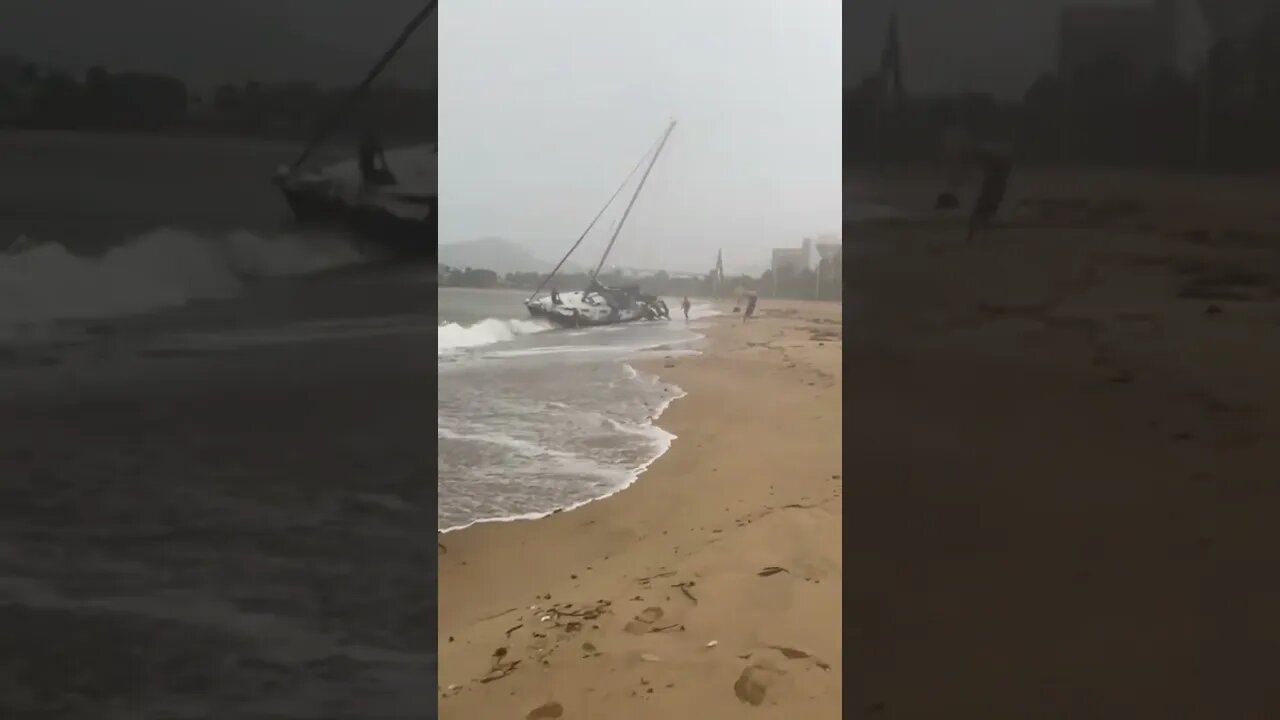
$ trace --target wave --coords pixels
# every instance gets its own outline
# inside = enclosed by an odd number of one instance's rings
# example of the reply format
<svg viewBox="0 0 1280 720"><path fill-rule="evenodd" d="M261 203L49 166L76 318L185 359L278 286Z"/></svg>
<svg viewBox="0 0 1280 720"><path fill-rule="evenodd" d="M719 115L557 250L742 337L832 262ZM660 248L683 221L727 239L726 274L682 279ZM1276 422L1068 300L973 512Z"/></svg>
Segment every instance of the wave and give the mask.
<svg viewBox="0 0 1280 720"><path fill-rule="evenodd" d="M566 503L561 503L550 509L481 517L439 528L441 534L458 531L479 524L541 519L557 513L571 511L620 492L631 486L660 458L668 451L677 436L657 425L657 421L671 404L688 394L677 386L669 385L673 392L667 393L657 407L651 410L647 419L636 425L623 424L605 417L605 425L611 430L625 434L647 436L651 442L651 452L635 466L607 466L587 461L587 465L570 468L584 474L598 474L611 479L607 487L589 497ZM571 459L584 460L580 456L548 449L498 433L465 434L438 427L438 437L442 439L469 440L503 445L523 450L535 449L559 462ZM647 376L651 380L657 383L658 377Z"/></svg>
<svg viewBox="0 0 1280 720"><path fill-rule="evenodd" d="M247 282L260 278L307 274L360 262L361 256L349 245L339 242L320 243L313 239L290 236L268 238L241 231L222 237L208 237L178 229L162 228L143 234L94 258L75 255L56 242L38 243L21 236L13 245L14 254L0 254L0 336L22 328L62 320L85 320L127 316L180 306L193 300L233 297L241 292Z"/></svg>
<svg viewBox="0 0 1280 720"><path fill-rule="evenodd" d="M551 324L534 320L488 318L470 325L448 322L439 324L437 330L439 356L467 349L513 340L519 336L543 332L553 328Z"/></svg>

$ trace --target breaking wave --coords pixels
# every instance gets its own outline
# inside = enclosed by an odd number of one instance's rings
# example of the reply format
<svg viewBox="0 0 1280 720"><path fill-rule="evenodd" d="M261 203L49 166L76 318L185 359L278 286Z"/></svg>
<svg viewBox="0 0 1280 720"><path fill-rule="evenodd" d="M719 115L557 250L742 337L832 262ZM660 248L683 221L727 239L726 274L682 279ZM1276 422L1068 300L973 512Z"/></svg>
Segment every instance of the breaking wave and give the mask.
<svg viewBox="0 0 1280 720"><path fill-rule="evenodd" d="M62 320L86 320L134 315L183 305L191 300L232 297L240 293L247 281L259 278L307 274L354 263L362 259L354 249L342 242L323 243L298 237L264 238L245 231L214 239L177 229L159 229L140 236L97 257L76 256L59 243L37 243L23 237L13 244L10 254L0 254L0 337L22 328Z"/></svg>
<svg viewBox="0 0 1280 720"><path fill-rule="evenodd" d="M438 343L438 355L443 355L458 351L512 340L519 336L537 333L552 329L553 326L548 323L532 320L488 318L469 325L450 322L440 324L437 329Z"/></svg>

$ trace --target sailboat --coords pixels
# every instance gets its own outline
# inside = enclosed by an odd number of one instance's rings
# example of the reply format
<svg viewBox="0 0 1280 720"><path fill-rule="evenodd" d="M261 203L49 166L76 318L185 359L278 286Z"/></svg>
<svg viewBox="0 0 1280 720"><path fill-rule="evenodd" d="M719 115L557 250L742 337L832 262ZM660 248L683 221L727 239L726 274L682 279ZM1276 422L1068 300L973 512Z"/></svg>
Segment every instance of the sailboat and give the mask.
<svg viewBox="0 0 1280 720"><path fill-rule="evenodd" d="M327 138L414 33L435 10L438 0L430 0L412 19L389 49L328 119L291 167L280 168L275 180L300 226L341 230L363 245L394 258L425 259L437 256L437 145L433 144L383 151L370 135L361 146L359 159L312 171L302 171L306 161Z"/></svg>
<svg viewBox="0 0 1280 720"><path fill-rule="evenodd" d="M597 279L649 175L675 127L676 122L672 121L661 136L655 149L645 155L558 263L524 304L531 316L548 320L562 327L581 327L616 324L644 320L670 319L669 311L664 302L655 296L642 294L638 285L610 288L601 284ZM547 296L538 296L626 186L647 157L649 161L621 218L614 229L608 244L590 277L585 290L560 293L554 290Z"/></svg>

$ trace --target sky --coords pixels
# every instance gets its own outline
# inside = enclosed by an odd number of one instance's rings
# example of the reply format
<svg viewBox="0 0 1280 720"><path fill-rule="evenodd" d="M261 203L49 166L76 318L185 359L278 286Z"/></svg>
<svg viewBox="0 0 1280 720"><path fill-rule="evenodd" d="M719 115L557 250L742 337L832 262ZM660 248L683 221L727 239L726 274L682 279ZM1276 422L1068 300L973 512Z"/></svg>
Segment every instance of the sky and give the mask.
<svg viewBox="0 0 1280 720"><path fill-rule="evenodd" d="M726 272L767 267L771 247L798 247L804 238L839 231L841 214L841 0L660 0L638 3L615 0L472 0L439 6L440 239L444 243L496 236L521 242L537 255L554 261L566 251L672 119L679 122L622 232L610 261L626 267L706 272L722 247ZM582 264L591 264L603 249L625 196L574 256Z"/></svg>

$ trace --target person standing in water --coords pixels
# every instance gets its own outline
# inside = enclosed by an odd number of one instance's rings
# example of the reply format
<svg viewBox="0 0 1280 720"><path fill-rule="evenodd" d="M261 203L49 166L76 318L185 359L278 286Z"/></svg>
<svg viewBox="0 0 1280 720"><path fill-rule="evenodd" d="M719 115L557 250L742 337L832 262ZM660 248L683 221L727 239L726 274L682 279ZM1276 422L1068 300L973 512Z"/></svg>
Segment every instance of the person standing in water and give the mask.
<svg viewBox="0 0 1280 720"><path fill-rule="evenodd" d="M691 307L691 303L688 297L686 295L682 302L681 307L687 323L689 322L689 312Z"/></svg>
<svg viewBox="0 0 1280 720"><path fill-rule="evenodd" d="M749 291L747 295L746 306L743 315L743 323L745 324L753 314L758 300L757 294L753 291Z"/></svg>
<svg viewBox="0 0 1280 720"><path fill-rule="evenodd" d="M1012 168L1012 153L1007 144L978 142L962 130L951 129L943 136L941 158L949 166L948 191L939 196L937 205L939 209L957 204L955 192L976 166L982 173L981 185L969 220L966 241L970 242L978 228L990 227L1006 193Z"/></svg>
<svg viewBox="0 0 1280 720"><path fill-rule="evenodd" d="M390 170L379 140L374 132L370 131L365 133L359 146L358 159L359 169L363 183L369 186L384 186L397 184L397 180Z"/></svg>

